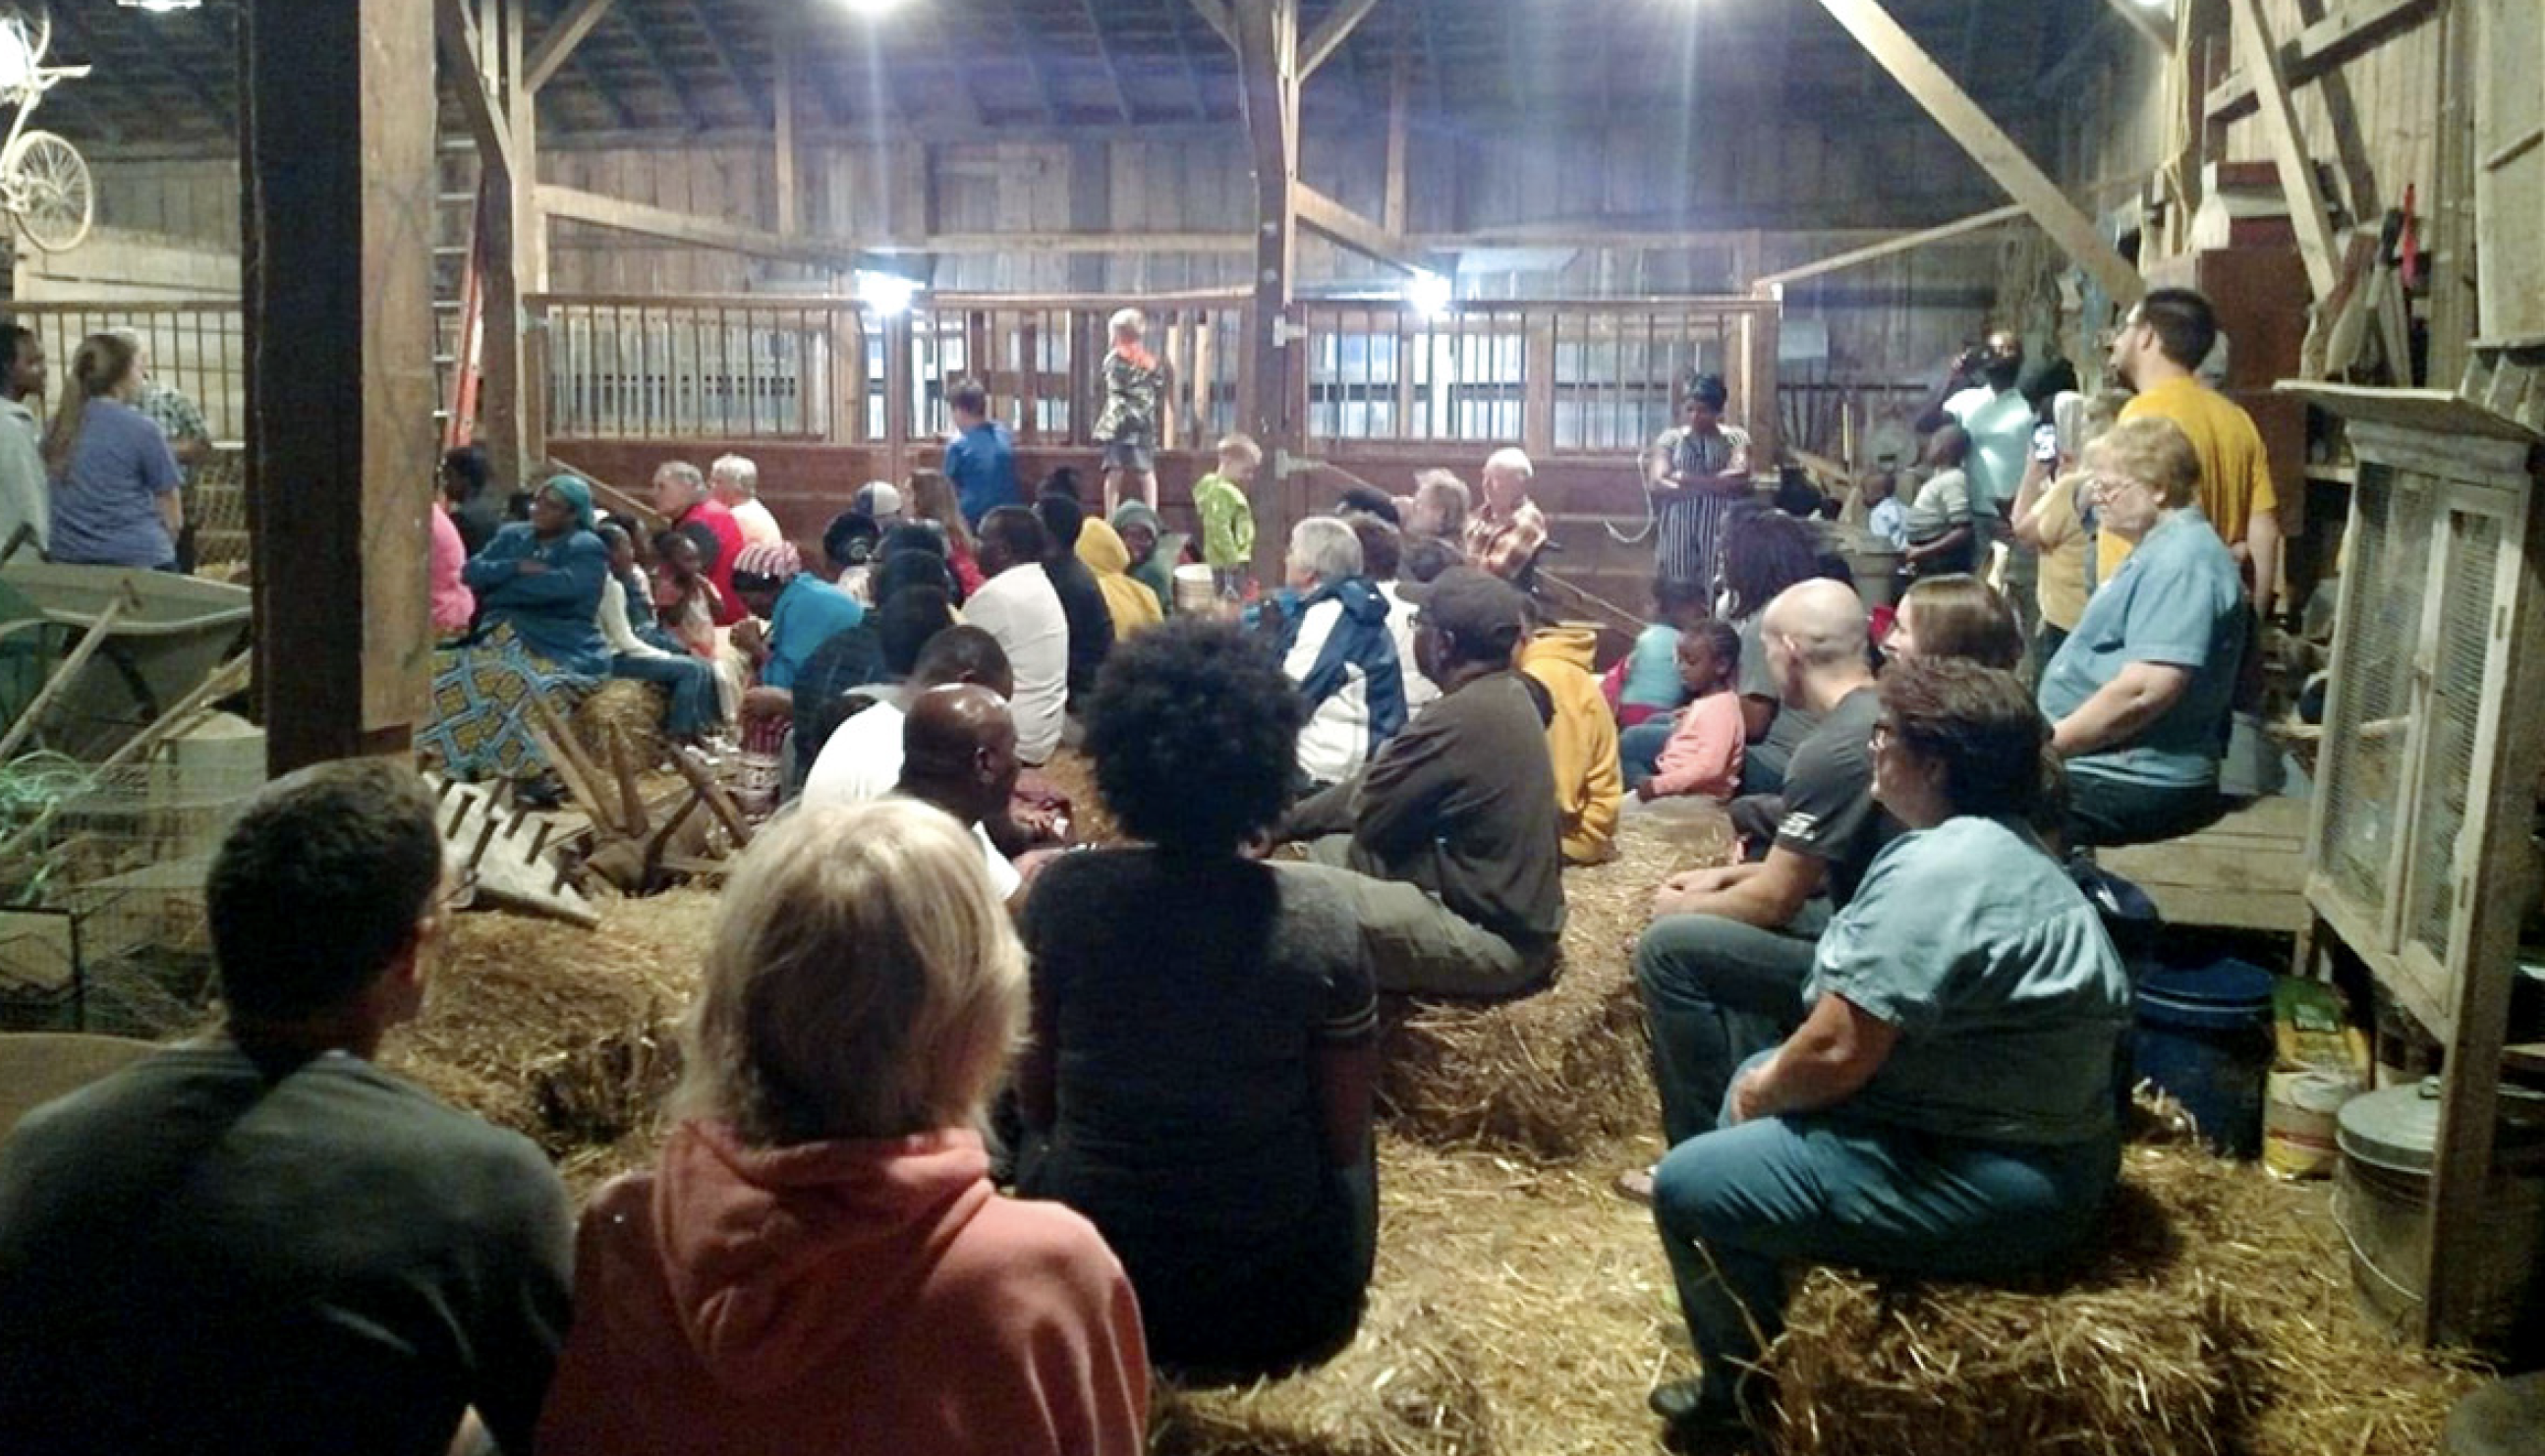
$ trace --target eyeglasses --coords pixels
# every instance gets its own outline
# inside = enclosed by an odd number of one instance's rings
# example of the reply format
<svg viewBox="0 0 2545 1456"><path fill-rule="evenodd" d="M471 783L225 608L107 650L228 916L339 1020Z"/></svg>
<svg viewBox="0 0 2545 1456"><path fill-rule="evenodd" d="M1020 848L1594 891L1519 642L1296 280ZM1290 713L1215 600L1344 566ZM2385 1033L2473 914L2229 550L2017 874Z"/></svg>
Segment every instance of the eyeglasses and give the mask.
<svg viewBox="0 0 2545 1456"><path fill-rule="evenodd" d="M2135 488L2147 488L2144 482L2131 478L2106 475L2097 473L2087 476L2085 483L2089 495L2098 501L2110 501Z"/></svg>

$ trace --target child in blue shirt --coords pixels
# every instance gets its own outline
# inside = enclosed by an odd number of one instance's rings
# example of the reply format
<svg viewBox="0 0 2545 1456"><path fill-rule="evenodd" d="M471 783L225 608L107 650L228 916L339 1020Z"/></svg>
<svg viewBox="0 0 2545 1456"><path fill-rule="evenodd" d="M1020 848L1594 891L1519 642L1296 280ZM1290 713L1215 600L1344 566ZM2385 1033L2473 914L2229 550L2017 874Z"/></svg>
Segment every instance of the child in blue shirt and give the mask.
<svg viewBox="0 0 2545 1456"><path fill-rule="evenodd" d="M1621 666L1615 704L1620 727L1634 727L1649 718L1675 710L1686 700L1687 693L1676 661L1681 636L1707 615L1707 589L1695 583L1662 577L1654 583L1655 621L1643 629Z"/></svg>

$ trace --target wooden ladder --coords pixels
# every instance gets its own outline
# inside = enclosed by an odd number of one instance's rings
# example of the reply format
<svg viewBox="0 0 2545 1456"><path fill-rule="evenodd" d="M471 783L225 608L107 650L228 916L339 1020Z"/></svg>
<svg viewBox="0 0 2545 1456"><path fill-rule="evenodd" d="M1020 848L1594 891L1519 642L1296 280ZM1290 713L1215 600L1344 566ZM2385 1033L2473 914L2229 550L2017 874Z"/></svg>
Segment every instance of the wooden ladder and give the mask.
<svg viewBox="0 0 2545 1456"><path fill-rule="evenodd" d="M436 372L441 406L435 412L445 450L469 445L476 427L484 322L483 291L484 236L479 224L481 197L474 145L464 134L441 139L433 260Z"/></svg>

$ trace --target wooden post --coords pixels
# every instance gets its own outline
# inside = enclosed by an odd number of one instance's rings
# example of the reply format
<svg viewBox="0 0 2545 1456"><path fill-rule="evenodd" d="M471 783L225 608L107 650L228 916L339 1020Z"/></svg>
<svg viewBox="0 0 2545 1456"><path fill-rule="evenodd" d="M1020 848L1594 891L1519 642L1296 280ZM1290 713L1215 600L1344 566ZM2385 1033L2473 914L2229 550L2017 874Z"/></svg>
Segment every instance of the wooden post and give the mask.
<svg viewBox="0 0 2545 1456"><path fill-rule="evenodd" d="M775 187L777 195L776 224L780 235L792 237L800 231L800 208L796 128L797 55L804 40L781 25L777 50L774 100L775 121Z"/></svg>
<svg viewBox="0 0 2545 1456"><path fill-rule="evenodd" d="M1822 4L2000 186L2024 206L2072 259L2093 277L2108 297L2126 308L2146 292L2145 281L2102 235L2098 227L1946 73L1877 0L1821 0Z"/></svg>
<svg viewBox="0 0 2545 1456"><path fill-rule="evenodd" d="M524 350L516 206L522 194L516 173L531 162L521 151L511 125L519 108L511 100L522 65L522 0L437 0L443 57L461 73L462 110L476 143L481 170L475 222L480 246L479 417L476 438L487 452L494 482L507 489L527 488L541 456L532 453L526 429Z"/></svg>
<svg viewBox="0 0 2545 1456"><path fill-rule="evenodd" d="M2282 75L2277 51L2258 8L2258 0L2230 0L2236 41L2255 82L2263 131L2269 143L2286 196L2312 296L2319 302L2331 296L2340 280L2337 251L2319 181Z"/></svg>
<svg viewBox="0 0 2545 1456"><path fill-rule="evenodd" d="M275 773L331 758L406 751L426 701L431 661L425 561L436 448L430 267L435 202L435 20L432 0L346 0L323 6L250 0L240 15L248 511L255 581L257 677Z"/></svg>
<svg viewBox="0 0 2545 1456"><path fill-rule="evenodd" d="M1386 233L1402 239L1408 231L1407 166L1411 79L1411 63L1409 55L1401 52L1396 56L1391 72L1381 226Z"/></svg>
<svg viewBox="0 0 2545 1456"><path fill-rule="evenodd" d="M1290 119L1295 105L1295 78L1288 65L1296 37L1294 0L1237 0L1235 14L1241 74L1241 94L1250 140L1257 207L1252 306L1239 389L1239 427L1254 435L1266 452L1269 483L1275 449L1288 445L1283 360L1296 251L1296 155Z"/></svg>

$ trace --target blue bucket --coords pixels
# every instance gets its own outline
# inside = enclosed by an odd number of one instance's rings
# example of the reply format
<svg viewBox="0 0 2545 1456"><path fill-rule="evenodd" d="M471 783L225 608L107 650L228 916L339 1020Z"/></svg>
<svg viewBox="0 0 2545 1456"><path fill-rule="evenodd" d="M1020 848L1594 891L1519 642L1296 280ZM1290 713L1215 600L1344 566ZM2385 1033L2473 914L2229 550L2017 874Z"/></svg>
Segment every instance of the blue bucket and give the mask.
<svg viewBox="0 0 2545 1456"><path fill-rule="evenodd" d="M2276 977L2269 972L2232 958L2196 967L2159 966L2139 985L2133 1056L2134 1073L2181 1102L2196 1120L2204 1140L2224 1156L2250 1160L2259 1156L2267 1080L2273 1059L2271 996Z"/></svg>

